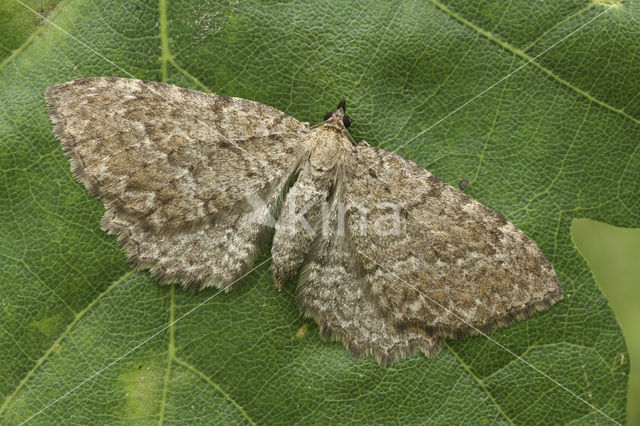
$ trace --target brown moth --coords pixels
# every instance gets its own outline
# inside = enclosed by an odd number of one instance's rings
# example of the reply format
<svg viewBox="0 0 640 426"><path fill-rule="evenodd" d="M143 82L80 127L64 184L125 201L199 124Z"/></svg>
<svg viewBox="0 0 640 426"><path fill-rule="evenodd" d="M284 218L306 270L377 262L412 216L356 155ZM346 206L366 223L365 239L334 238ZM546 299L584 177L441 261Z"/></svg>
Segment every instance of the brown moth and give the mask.
<svg viewBox="0 0 640 426"><path fill-rule="evenodd" d="M340 341L355 355L372 354L382 366L420 351L429 357L439 350L441 338L487 332L550 306L563 296L554 269L536 244L515 226L490 209L461 193L409 160L361 142L354 146L348 133L344 102L317 127L301 122L272 107L248 100L193 91L162 83L111 77L81 79L50 87L46 92L55 133L70 159L73 175L104 202L103 230L116 235L134 266L148 270L162 282L178 282L195 290L214 286L228 291L251 267L273 232L271 269L276 285L281 286L297 277L296 301L302 313L318 322L322 337Z"/></svg>

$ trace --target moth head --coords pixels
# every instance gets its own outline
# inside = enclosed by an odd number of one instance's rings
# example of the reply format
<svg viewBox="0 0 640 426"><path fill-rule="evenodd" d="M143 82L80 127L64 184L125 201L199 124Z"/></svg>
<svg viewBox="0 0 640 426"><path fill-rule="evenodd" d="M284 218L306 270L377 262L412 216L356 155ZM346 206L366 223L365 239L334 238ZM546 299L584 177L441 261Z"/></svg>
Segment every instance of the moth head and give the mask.
<svg viewBox="0 0 640 426"><path fill-rule="evenodd" d="M346 103L344 99L338 104L336 111L326 113L324 117L324 121L328 121L333 117L337 117L339 122L341 122L345 128L349 128L351 121L349 117L345 114L346 108Z"/></svg>

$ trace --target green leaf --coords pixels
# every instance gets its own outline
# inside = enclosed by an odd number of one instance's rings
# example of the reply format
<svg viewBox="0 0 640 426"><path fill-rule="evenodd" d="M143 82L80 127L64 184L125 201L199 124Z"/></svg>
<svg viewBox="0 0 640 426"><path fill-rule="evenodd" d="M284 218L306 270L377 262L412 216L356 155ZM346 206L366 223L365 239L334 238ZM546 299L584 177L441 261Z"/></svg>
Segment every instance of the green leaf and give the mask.
<svg viewBox="0 0 640 426"><path fill-rule="evenodd" d="M0 388L0 423L26 421L88 423L292 423L598 423L625 422L626 378L630 366L623 337L587 266L571 242L569 228L573 217L587 217L622 226L640 227L640 63L637 59L637 42L640 38L640 5L636 2L487 0L483 1L277 2L92 2L80 0L61 4L52 14L55 25L44 23L2 59L0 67ZM447 341L442 351L431 360L418 355L383 369L371 358L353 359L340 344L321 342L316 325L300 317L293 299L293 285L281 292L274 290L266 261L229 294L195 293L159 285L145 272L132 272L115 240L99 230L103 206L73 179L47 116L43 93L48 86L80 77L129 74L139 78L164 81L186 87L256 100L278 108L303 121L317 122L344 96L347 100L354 139L399 152L454 185L468 180L467 193L513 221L539 244L555 267L565 291L565 299L547 311L483 337ZM0 40L14 30L2 26Z"/></svg>

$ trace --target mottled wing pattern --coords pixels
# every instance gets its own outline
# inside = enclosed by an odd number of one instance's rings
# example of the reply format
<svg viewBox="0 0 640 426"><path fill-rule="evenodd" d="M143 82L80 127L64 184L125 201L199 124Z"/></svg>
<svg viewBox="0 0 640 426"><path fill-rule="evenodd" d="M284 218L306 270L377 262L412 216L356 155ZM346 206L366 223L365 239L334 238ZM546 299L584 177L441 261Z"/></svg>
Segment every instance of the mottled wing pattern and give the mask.
<svg viewBox="0 0 640 426"><path fill-rule="evenodd" d="M391 319L384 315L363 291L363 271L358 265L355 248L338 221L339 205L342 200L343 191L338 187L335 193L326 218L308 256L306 264L302 267L297 290L296 299L301 312L306 316L313 318L319 325L321 334L324 338L341 341L354 356L373 355L382 366L410 355L419 350L429 356L434 354L440 349L440 339L428 336L423 330L403 330L396 327Z"/></svg>
<svg viewBox="0 0 640 426"><path fill-rule="evenodd" d="M222 286L231 282L247 270L266 229L262 224L275 209L299 157L295 142L308 131L308 126L273 108L256 102L193 91L162 83L111 77L80 79L51 87L46 92L56 136L61 140L66 154L70 157L73 174L95 195L103 199L106 211L102 226L109 232L117 234L130 259L140 267L147 267L161 280L179 280L196 288L211 285ZM248 199L257 194L264 200L258 210ZM247 214L264 215L249 223L242 220Z"/></svg>
<svg viewBox="0 0 640 426"><path fill-rule="evenodd" d="M552 304L561 298L562 291L552 266L535 243L512 224L487 207L463 194L412 162L392 153L361 144L357 148L357 162L344 181L345 197L353 204L367 207L367 221L360 220L361 212L347 211L346 222L365 277L364 290L399 328L424 330L435 336L459 336L480 331L487 332L494 328L528 316ZM396 206L400 218L396 232L388 232L394 227L375 225L379 218L390 215L391 206Z"/></svg>

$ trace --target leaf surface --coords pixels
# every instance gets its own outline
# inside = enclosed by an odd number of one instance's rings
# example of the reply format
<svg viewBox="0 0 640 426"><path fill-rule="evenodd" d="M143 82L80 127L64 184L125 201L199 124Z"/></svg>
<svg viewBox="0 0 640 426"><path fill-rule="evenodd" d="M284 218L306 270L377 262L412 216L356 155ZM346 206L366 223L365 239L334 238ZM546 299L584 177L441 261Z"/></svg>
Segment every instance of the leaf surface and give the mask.
<svg viewBox="0 0 640 426"><path fill-rule="evenodd" d="M81 0L61 4L52 13L54 23L72 36L46 22L1 58L0 75L0 369L0 423L9 424L31 419L37 423L292 423L492 423L539 424L624 422L629 361L620 328L606 303L591 303L601 295L587 266L571 242L569 229L572 218L587 217L622 226L640 227L640 63L637 59L637 42L640 38L640 4L629 2L613 7L611 1L553 1L253 2L92 2ZM547 311L486 336L446 342L442 351L431 360L419 355L381 369L372 358L353 359L339 343L321 342L316 325L298 315L292 285L279 293L271 284L267 252L257 262L264 262L230 294L216 294L214 289L195 294L174 286L161 287L144 272L132 272L115 240L99 230L103 207L74 180L47 118L43 92L48 86L80 77L129 74L138 78L161 81L199 90L252 99L274 106L303 121L317 122L345 96L355 138L406 156L456 187L462 179L469 182L468 194L507 217L534 239L553 263L565 291L565 299ZM11 30L3 26L0 39Z"/></svg>

